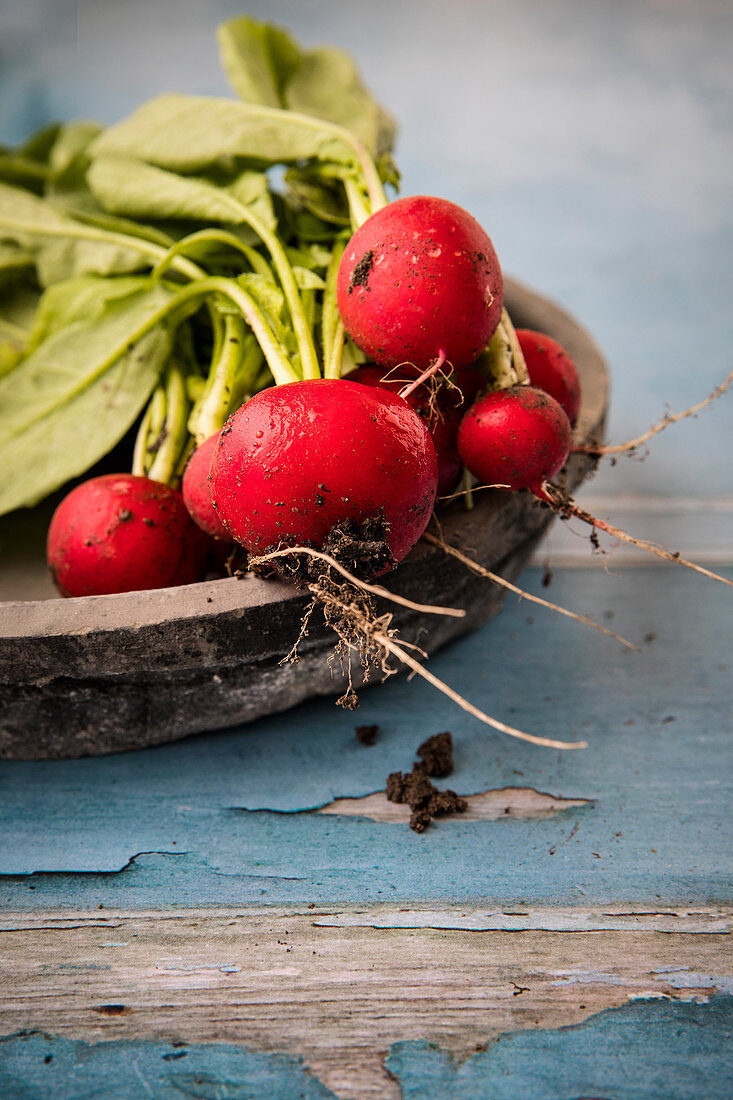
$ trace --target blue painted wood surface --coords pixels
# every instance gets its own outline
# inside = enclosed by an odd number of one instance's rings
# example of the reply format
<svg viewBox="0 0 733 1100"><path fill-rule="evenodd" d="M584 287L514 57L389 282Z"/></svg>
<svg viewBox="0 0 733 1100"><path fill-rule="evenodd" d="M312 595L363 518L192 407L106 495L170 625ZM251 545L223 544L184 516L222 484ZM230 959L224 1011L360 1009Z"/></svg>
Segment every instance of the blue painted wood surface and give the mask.
<svg viewBox="0 0 733 1100"><path fill-rule="evenodd" d="M727 821L731 810L731 612L727 590L678 568L661 566L606 572L600 560L594 567L560 572L549 591L555 601L581 609L641 642L642 653L626 652L608 639L515 600L482 631L446 649L430 662L436 673L490 712L529 730L556 737L588 738L588 750L564 753L510 741L492 733L420 682L397 679L365 691L357 715L338 710L331 701L316 702L236 730L132 754L61 762L0 764L0 873L0 898L6 906L76 905L163 906L186 904L429 900L580 904L631 901L652 905L731 902L733 873ZM505 786L527 786L568 798L589 798L593 804L542 820L482 822L443 821L419 836L400 826L308 812L336 797L382 790L389 771L408 768L423 737L447 728L454 732L457 770L447 783L463 794ZM384 733L371 749L356 743L356 723L379 723ZM543 592L539 569L524 577L533 591Z"/></svg>
<svg viewBox="0 0 733 1100"><path fill-rule="evenodd" d="M441 1049L425 1043L395 1043L385 1062L406 1100L576 1100L580 1096L621 1100L717 1100L728 1095L733 1072L731 1046L719 1042L733 1028L733 997L721 996L703 1004L640 1000L593 1016L580 1026L506 1034L460 1065ZM53 1038L36 1033L0 1038L0 1088L6 1100L77 1100L81 1096L113 1096L118 1100L136 1100L143 1095L159 1100L191 1096L204 1100L227 1100L233 1098L328 1100L337 1096L305 1071L297 1060L279 1055L254 1054L241 1047L132 1041L90 1044Z"/></svg>

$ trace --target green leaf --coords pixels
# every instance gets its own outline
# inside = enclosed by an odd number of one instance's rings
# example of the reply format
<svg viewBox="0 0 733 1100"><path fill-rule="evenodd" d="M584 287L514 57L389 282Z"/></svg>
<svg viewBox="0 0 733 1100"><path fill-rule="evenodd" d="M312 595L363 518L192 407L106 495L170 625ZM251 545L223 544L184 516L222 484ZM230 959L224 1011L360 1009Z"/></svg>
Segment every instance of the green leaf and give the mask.
<svg viewBox="0 0 733 1100"><path fill-rule="evenodd" d="M353 164L355 155L347 136L328 123L271 107L211 97L189 96L171 93L160 96L143 105L128 118L106 130L92 145L93 158L108 154L124 154L174 172L188 174L202 172L217 167L231 171L233 160L240 159L271 165L312 158Z"/></svg>
<svg viewBox="0 0 733 1100"><path fill-rule="evenodd" d="M42 193L48 174L48 169L40 163L30 158L0 149L0 180L38 194Z"/></svg>
<svg viewBox="0 0 733 1100"><path fill-rule="evenodd" d="M4 291L0 297L0 379L15 368L25 352L29 339L39 300L39 292L29 279L21 278L4 287Z"/></svg>
<svg viewBox="0 0 733 1100"><path fill-rule="evenodd" d="M91 322L77 321L55 332L0 382L0 465L14 474L0 485L0 513L34 504L71 478L84 472L117 443L134 421L151 392L170 353L171 337L167 326L156 322L175 292L155 284L108 306L103 316Z"/></svg>
<svg viewBox="0 0 733 1100"><path fill-rule="evenodd" d="M40 292L31 280L19 280L5 288L4 292L0 297L0 326L7 325L22 334L26 340L30 335L40 299Z"/></svg>
<svg viewBox="0 0 733 1100"><path fill-rule="evenodd" d="M85 177L90 161L88 149L92 141L98 136L102 129L98 123L87 121L77 121L62 126L50 155L50 171L46 189L46 196L58 199L62 196L80 196L89 191Z"/></svg>
<svg viewBox="0 0 733 1100"><path fill-rule="evenodd" d="M393 119L374 99L363 84L357 68L349 54L337 48L323 47L305 53L298 68L287 85L284 103L289 109L333 122L355 134L374 155L392 150L396 134L396 125Z"/></svg>
<svg viewBox="0 0 733 1100"><path fill-rule="evenodd" d="M297 44L286 31L270 24L260 22L248 16L241 16L220 25L217 31L221 63L232 87L244 101L274 107L285 107L284 88L300 62L301 52Z"/></svg>
<svg viewBox="0 0 733 1100"><path fill-rule="evenodd" d="M0 289L11 282L15 283L19 279L30 273L35 264L35 258L30 250L23 248L13 241L6 241L0 240Z"/></svg>
<svg viewBox="0 0 733 1100"><path fill-rule="evenodd" d="M19 154L33 159L44 164L48 163L54 146L62 127L60 123L56 122L45 125L27 138L18 149Z"/></svg>
<svg viewBox="0 0 733 1100"><path fill-rule="evenodd" d="M293 271L298 288L302 290L321 290L325 289L325 281L313 271L307 268L297 265L293 265Z"/></svg>
<svg viewBox="0 0 733 1100"><path fill-rule="evenodd" d="M351 219L343 188L330 179L310 171L289 168L285 176L289 200L296 208L310 212L318 218L339 227L351 226Z"/></svg>
<svg viewBox="0 0 733 1100"><path fill-rule="evenodd" d="M15 148L0 146L0 180L36 193L42 193L49 173L48 161L60 128L58 124L52 124L35 133L21 145Z"/></svg>
<svg viewBox="0 0 733 1100"><path fill-rule="evenodd" d="M263 173L246 172L231 190L216 187L205 180L180 176L131 157L116 155L101 155L94 160L88 172L88 180L93 193L109 212L135 218L172 219L191 220L207 223L239 224L243 221L242 205L247 205L264 214L270 227L274 227L274 216L267 192L267 180Z"/></svg>
<svg viewBox="0 0 733 1100"><path fill-rule="evenodd" d="M150 266L150 260L142 251L120 244L103 231L80 227L79 223L58 210L49 202L25 191L0 183L0 236L13 240L33 254L37 263L40 282L46 285L80 274L91 272L99 274L127 273Z"/></svg>
<svg viewBox="0 0 733 1100"><path fill-rule="evenodd" d="M38 305L29 339L29 351L34 350L55 331L79 321L90 323L103 316L110 303L146 288L149 284L146 276L128 276L104 277L85 275L60 282L45 290Z"/></svg>
<svg viewBox="0 0 733 1100"><path fill-rule="evenodd" d="M365 87L353 59L343 50L324 47L303 51L288 33L273 25L243 15L220 26L218 36L221 63L234 90L247 103L284 108L333 122L351 131L373 152L380 154L392 149L396 131L394 120L374 99Z"/></svg>

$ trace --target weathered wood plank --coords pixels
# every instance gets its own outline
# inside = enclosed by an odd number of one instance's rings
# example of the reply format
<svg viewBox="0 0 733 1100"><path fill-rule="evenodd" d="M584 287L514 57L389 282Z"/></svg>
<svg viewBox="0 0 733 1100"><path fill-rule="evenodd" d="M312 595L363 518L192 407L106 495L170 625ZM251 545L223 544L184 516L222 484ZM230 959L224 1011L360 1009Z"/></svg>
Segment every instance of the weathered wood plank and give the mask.
<svg viewBox="0 0 733 1100"><path fill-rule="evenodd" d="M718 990L732 989L728 909L668 910L658 913L565 910L554 923L566 931L546 931L536 925L553 921L528 910L514 918L525 931L510 931L488 912L458 908L430 911L380 907L336 912L320 909L229 909L168 912L88 912L5 914L0 925L0 1035L33 1028L58 1036L89 1040L136 1039L239 1043L251 1050L301 1056L314 1075L339 1097L396 1097L399 1092L384 1069L384 1058L394 1043L426 1039L462 1059L503 1032L578 1024L591 1015L638 997L706 998ZM615 921L631 931L592 931Z"/></svg>

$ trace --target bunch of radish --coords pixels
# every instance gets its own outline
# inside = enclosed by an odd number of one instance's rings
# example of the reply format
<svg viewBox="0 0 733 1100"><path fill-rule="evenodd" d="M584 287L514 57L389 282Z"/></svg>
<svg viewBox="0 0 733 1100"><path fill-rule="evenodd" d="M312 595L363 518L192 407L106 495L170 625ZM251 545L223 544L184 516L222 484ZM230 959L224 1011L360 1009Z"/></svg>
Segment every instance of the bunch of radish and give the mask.
<svg viewBox="0 0 733 1100"><path fill-rule="evenodd" d="M418 541L430 519L437 497L453 489L460 471L459 428L467 399L476 395L484 380L473 364L489 345L503 315L503 276L490 238L468 213L446 200L418 196L389 203L365 221L346 246L337 273L338 306L346 333L371 360L344 378L307 378L265 387L241 406L218 432L202 441L188 462L182 481L183 500L193 521L214 540L235 540L255 556L293 545L323 549L348 524L353 569L366 578L394 567ZM170 584L177 573L162 569L153 578L149 553L141 541L141 572L136 574L128 527L114 520L119 511L138 513L135 494L150 495L143 478L128 478L124 509L111 499L120 483L99 479L76 489L55 514L49 534L49 564L65 594L87 594L95 592L87 562L98 551L97 592ZM167 525L169 562L181 557L179 543L190 534ZM110 516L85 504L107 492L111 498ZM79 577L75 579L74 559L85 522ZM123 572L116 561L119 552L127 561ZM368 548L360 555L359 540Z"/></svg>
<svg viewBox="0 0 733 1100"><path fill-rule="evenodd" d="M478 485L532 494L544 505L728 584L723 578L588 515L554 481L570 456L581 397L577 371L568 353L547 334L515 329L504 307L502 271L490 237L468 212L441 197L415 196L388 201L385 187L399 180L390 155L394 127L341 52L337 67L303 51L283 30L243 17L221 27L222 61L242 102L164 95L106 132L77 134L73 186L86 179L86 207L101 206L105 216L91 228L73 210L63 218L36 196L5 187L4 205L18 207L15 219L0 212L0 230L36 249L50 283L61 253L46 254L44 241L66 235L75 279L65 271L40 299L37 325L7 366L0 356L0 453L6 436L18 445L15 421L3 435L1 387L36 395L49 359L62 352L74 364L83 338L107 341L82 383L39 403L20 429L37 442L52 408L56 451L22 489L0 498L0 511L34 502L88 468L138 423L131 473L98 476L76 486L56 509L48 534L48 565L61 594L87 596L191 583L225 561L234 546L251 567L267 562L308 585L347 648L371 647L383 662L391 654L483 721L513 736L556 747L581 747L524 734L478 711L425 670L363 598L374 593L404 603L374 582L399 564L423 536L439 499ZM110 437L75 453L66 443L75 428L74 401L95 385L106 417L110 390L126 399ZM301 59L317 81L341 71L350 95L361 89L362 115L349 130L341 124L340 90L325 86L287 92ZM513 587L443 543L443 549L506 587ZM268 73L285 56L289 62L274 84ZM463 611L409 604L421 611L460 615ZM173 240L163 229L194 222ZM50 174L52 201L64 183ZM126 368L140 387L120 385Z"/></svg>
<svg viewBox="0 0 733 1100"><path fill-rule="evenodd" d="M462 465L482 484L514 491L526 490L559 511L622 535L577 507L550 481L564 466L572 449L572 425L581 405L577 369L563 348L547 335L526 330L514 332L503 308L503 280L491 239L467 212L447 200L419 195L387 203L354 232L341 257L336 280L338 305L345 332L370 359L345 377L308 378L267 386L248 400L193 452L182 478L182 494L139 477L100 478L76 488L56 511L49 533L49 564L61 592L75 596L181 583L203 577L205 555L191 531L194 523L216 544L239 543L250 555L262 556L295 548L325 550L365 581L397 566L423 535L438 498L454 489ZM487 392L480 361L502 322L520 350L515 368L525 384ZM148 517L149 503L165 499L177 522ZM151 528L158 540L151 550Z"/></svg>

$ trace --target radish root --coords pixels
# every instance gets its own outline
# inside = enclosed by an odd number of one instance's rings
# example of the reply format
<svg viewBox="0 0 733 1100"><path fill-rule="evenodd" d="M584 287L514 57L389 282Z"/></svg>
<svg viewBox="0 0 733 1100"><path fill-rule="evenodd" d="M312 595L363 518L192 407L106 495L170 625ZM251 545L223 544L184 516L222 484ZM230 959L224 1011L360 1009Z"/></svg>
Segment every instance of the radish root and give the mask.
<svg viewBox="0 0 733 1100"><path fill-rule="evenodd" d="M630 454L636 451L649 440L672 424L693 416L724 393L733 381L733 371L731 371L723 382L703 400L679 413L673 414L666 414L661 421L639 437L621 444L611 445L602 445L593 443L573 446L573 453L583 453L598 457L603 457L626 453Z"/></svg>
<svg viewBox="0 0 733 1100"><path fill-rule="evenodd" d="M538 745L565 750L585 748L588 742L569 742L531 735L493 718L472 704L425 668L407 649L412 649L424 656L424 652L410 643L394 641L396 630L391 627L392 615L374 616L373 595L380 595L414 609L434 613L465 614L456 610L420 605L396 596L380 586L369 585L350 574L330 556L307 547L296 547L273 552L251 560L252 565L262 564L275 558L296 554L307 554L325 563L329 569L333 568L348 580L346 584L337 584L327 573L308 586L313 598L306 611L299 637L285 660L298 661L297 646L306 635L309 618L317 604L322 607L326 622L335 632L339 639L334 656L340 660L342 671L347 677L347 688L337 703L353 710L359 705L353 685L351 653L358 653L366 682L372 669L377 667L386 678L397 671L388 665L387 658L391 655L481 722L506 735Z"/></svg>
<svg viewBox="0 0 733 1100"><path fill-rule="evenodd" d="M351 584L373 595L382 597L392 602L418 612L460 618L465 617L465 610L433 605L420 604L393 593L381 586L367 583L348 571L330 555L305 546L295 547L274 551L250 559L250 567L263 565L275 559L296 555L305 555L321 561L338 572Z"/></svg>
<svg viewBox="0 0 733 1100"><path fill-rule="evenodd" d="M640 647L591 619L525 591L504 578L490 571L438 537L426 532L421 537L426 541L459 560L475 573L488 579L497 585L505 588L522 598L585 624L618 641L629 649L640 652Z"/></svg>
<svg viewBox="0 0 733 1100"><path fill-rule="evenodd" d="M682 565L708 578L733 587L732 581L682 557L678 552L671 552L656 544L632 536L608 522L593 516L574 501L558 487L546 482L536 493L539 499L546 503L564 519L576 518L592 527L629 544L645 550L664 560Z"/></svg>

